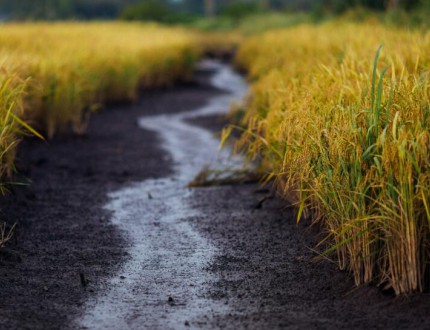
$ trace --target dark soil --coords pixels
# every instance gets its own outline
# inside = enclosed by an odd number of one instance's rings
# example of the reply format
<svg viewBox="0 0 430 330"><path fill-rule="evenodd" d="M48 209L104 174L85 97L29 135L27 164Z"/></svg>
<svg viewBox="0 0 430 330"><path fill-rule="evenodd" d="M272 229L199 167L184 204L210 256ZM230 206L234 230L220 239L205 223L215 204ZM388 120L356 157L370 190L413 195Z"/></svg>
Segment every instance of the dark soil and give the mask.
<svg viewBox="0 0 430 330"><path fill-rule="evenodd" d="M228 121L227 116L223 115L210 115L212 116L207 116L195 117L188 120L187 121L187 122L204 128L210 130L214 132L214 134L218 135L227 124L228 126Z"/></svg>
<svg viewBox="0 0 430 330"><path fill-rule="evenodd" d="M195 190L193 206L201 210L203 215L192 220L195 227L217 246L221 248L221 253L207 269L219 279L207 295L213 299L224 302L232 312L227 315L215 315L202 321L203 328L242 329L430 329L430 294L419 294L406 297L395 297L392 292L384 292L373 286L356 287L350 273L340 271L336 263L318 257L315 248L322 237L320 229L312 226L309 220L296 224L296 210L275 195L270 186L266 187L255 185L242 185L240 186L201 188ZM214 116L203 118L194 118L191 122L217 133L224 118Z"/></svg>
<svg viewBox="0 0 430 330"><path fill-rule="evenodd" d="M14 241L0 251L0 329L26 328L31 329L50 329L63 328L80 313L84 301L97 290L127 257L126 243L109 221L109 214L102 209L107 200L107 193L135 181L168 175L171 170L170 158L161 151L157 135L137 127L137 118L143 115L190 110L203 105L208 98L221 92L206 84L208 74L200 73L195 81L162 91L154 91L143 95L139 104L134 106L117 106L104 110L93 117L86 136L57 138L47 143L36 140L28 140L21 144L18 157L19 172L25 177L16 178L22 182L31 179L30 186L13 188L13 194L0 200L1 218L11 224L17 222L17 230Z"/></svg>
<svg viewBox="0 0 430 330"><path fill-rule="evenodd" d="M294 210L285 208L285 202L272 198L270 193L254 185L232 187L217 187L197 189L194 198L194 207L201 209L203 215L192 220L196 228L222 250L207 270L219 278L207 296L229 305L230 313L226 315L215 315L206 320L204 328L240 329L430 329L430 295L420 295L396 298L391 295L383 294L378 288L365 286L356 288L350 275L339 271L336 265L326 260L317 260L313 249L318 241L317 228L310 227L308 223L297 224L294 217Z"/></svg>
<svg viewBox="0 0 430 330"><path fill-rule="evenodd" d="M107 193L136 181L165 176L172 170L169 158L160 148L157 136L136 126L137 117L148 114L194 109L219 92L205 84L207 76L199 75L196 82L174 88L145 95L138 106L117 107L108 109L94 116L86 136L82 138L61 138L48 143L30 140L21 145L19 156L19 171L32 180L31 186L15 188L13 194L1 200L0 206L5 220L18 223L16 240L0 251L0 329L47 329L70 328L73 320L82 313L83 304L89 296L94 296L127 258L127 243L109 222L110 215L102 209L107 201ZM207 298L222 302L228 306L229 313L215 313L198 320L192 320L181 326L206 329L227 328L231 329L322 328L356 328L360 329L377 328L430 328L430 300L428 295L400 298L384 295L378 289L366 287L355 289L350 276L337 270L336 265L325 261L315 262L312 250L317 240L315 230L304 223L297 225L284 203L270 197L270 192L253 185L246 186L201 188L195 190L194 207L202 210L201 214L188 220L219 249L220 253L206 270L218 278L206 294ZM209 128L219 128L221 122L199 118L196 123Z"/></svg>

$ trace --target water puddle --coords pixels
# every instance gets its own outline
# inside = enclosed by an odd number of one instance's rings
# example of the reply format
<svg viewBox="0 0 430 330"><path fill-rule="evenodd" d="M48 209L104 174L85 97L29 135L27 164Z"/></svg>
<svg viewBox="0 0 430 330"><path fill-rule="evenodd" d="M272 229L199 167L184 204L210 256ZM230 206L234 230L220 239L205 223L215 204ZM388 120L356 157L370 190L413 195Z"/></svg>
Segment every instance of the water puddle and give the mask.
<svg viewBox="0 0 430 330"><path fill-rule="evenodd" d="M226 113L231 103L242 99L247 91L247 87L241 77L227 66L216 62L208 61L201 64L202 69L215 69L216 73L211 80L212 85L228 91L229 93L209 99L207 106L185 113L143 117L138 121L141 128L158 132L163 142L163 147L174 165L174 175L161 179L148 180L109 194L110 201L106 209L113 212L113 223L124 231L131 243L130 259L110 282L104 293L88 303L84 317L79 322L80 327L94 329L187 329L205 326L203 321L219 313L226 314L228 306L205 298L205 292L216 279L205 270L217 253L217 248L195 230L188 220L198 215L198 210L193 209L189 202L193 192L186 186L205 165L217 168L225 166L230 167L239 160L232 159L229 152L219 150L219 141L208 131L187 123L188 118Z"/></svg>

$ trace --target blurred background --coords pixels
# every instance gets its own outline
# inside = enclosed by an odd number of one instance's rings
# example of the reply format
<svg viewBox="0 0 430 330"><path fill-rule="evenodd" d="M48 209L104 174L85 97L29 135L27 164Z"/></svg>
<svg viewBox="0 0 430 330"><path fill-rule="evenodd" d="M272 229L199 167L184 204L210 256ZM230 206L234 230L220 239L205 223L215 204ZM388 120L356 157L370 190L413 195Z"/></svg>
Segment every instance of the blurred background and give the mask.
<svg viewBox="0 0 430 330"><path fill-rule="evenodd" d="M420 24L424 20L423 14L427 12L430 4L430 0L22 0L18 1L0 0L0 17L1 21L20 20L67 20L112 19L137 20L155 21L172 24L193 24L203 28L230 28L249 16L264 15L271 13L290 15L294 13L301 13L314 20L322 19L335 15L341 15L353 9L356 14L351 17L359 19L369 13L377 13L390 12L393 20L402 23L408 16L408 22ZM276 22L280 17L272 17ZM284 25L289 22L277 22Z"/></svg>

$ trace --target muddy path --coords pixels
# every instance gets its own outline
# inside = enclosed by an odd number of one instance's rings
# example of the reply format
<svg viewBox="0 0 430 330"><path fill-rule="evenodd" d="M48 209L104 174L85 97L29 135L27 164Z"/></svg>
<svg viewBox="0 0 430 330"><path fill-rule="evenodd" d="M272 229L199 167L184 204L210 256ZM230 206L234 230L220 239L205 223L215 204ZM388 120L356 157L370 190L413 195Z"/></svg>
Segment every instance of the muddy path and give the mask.
<svg viewBox="0 0 430 330"><path fill-rule="evenodd" d="M210 80L211 85L225 90L225 94L212 97L204 106L182 113L140 117L138 121L139 128L157 133L161 140L161 144L173 167L173 173L169 176L157 179L147 180L110 193L110 202L104 207L113 214L112 222L122 231L131 243L129 253L131 257L112 280L107 292L89 302L87 307L88 311L80 323L82 327L103 329L110 328L138 328L143 324L149 328L161 327L174 329L192 319L208 314L212 311L223 311L225 306L203 296L207 283L216 280L204 269L215 257L218 248L204 237L189 223L189 219L199 215L198 210L189 205L195 191L186 186L204 166L216 168L240 166L240 160L235 160L227 150L219 150L219 140L209 131L187 122L193 118L205 116L225 115L233 101L242 99L248 90L241 78L228 67L214 62L202 62L200 68L216 71ZM166 301L171 308L166 310Z"/></svg>
<svg viewBox="0 0 430 330"><path fill-rule="evenodd" d="M186 185L203 165L211 164L215 167L234 166L237 161L218 149L218 142L213 133L220 128L219 113L225 112L229 103L242 97L247 90L241 78L226 66L218 63L206 63L198 71L192 83L147 95L135 106L111 108L94 117L87 136L81 139L64 138L47 144L28 140L20 150L20 171L33 181L30 187L15 188L13 195L1 201L2 217L18 223L17 241L0 251L0 329L299 329L430 328L430 297L426 295L395 299L369 287L355 289L350 276L337 270L336 265L326 261L315 262L312 250L318 240L315 230L304 223L297 225L285 204L272 196L268 189L252 185L188 189Z"/></svg>

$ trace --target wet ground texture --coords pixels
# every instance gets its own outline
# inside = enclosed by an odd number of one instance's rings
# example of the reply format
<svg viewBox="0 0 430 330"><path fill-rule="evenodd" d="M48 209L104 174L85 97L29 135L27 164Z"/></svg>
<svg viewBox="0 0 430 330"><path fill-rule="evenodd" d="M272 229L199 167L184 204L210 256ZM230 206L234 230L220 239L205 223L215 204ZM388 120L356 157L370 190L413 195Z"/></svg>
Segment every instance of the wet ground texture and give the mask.
<svg viewBox="0 0 430 330"><path fill-rule="evenodd" d="M202 108L215 98L225 95L219 89L208 86L210 76L207 71L198 73L196 81L171 89L145 95L138 105L109 108L94 117L86 137L58 139L47 144L36 141L26 141L20 149L20 171L33 181L30 187L15 188L12 195L0 202L4 220L19 222L16 240L0 251L0 329L110 328L115 329L344 329L430 328L430 297L426 295L395 299L369 287L355 289L349 275L338 271L335 265L326 261L314 262L312 249L317 241L315 229L304 224L296 225L290 210L267 190L255 185L186 189L177 173L181 171L181 156L169 153L168 144L162 134L147 130L141 122L143 116L190 111ZM210 128L220 127L213 114L207 119L185 120ZM135 220L136 236L122 224Z"/></svg>

